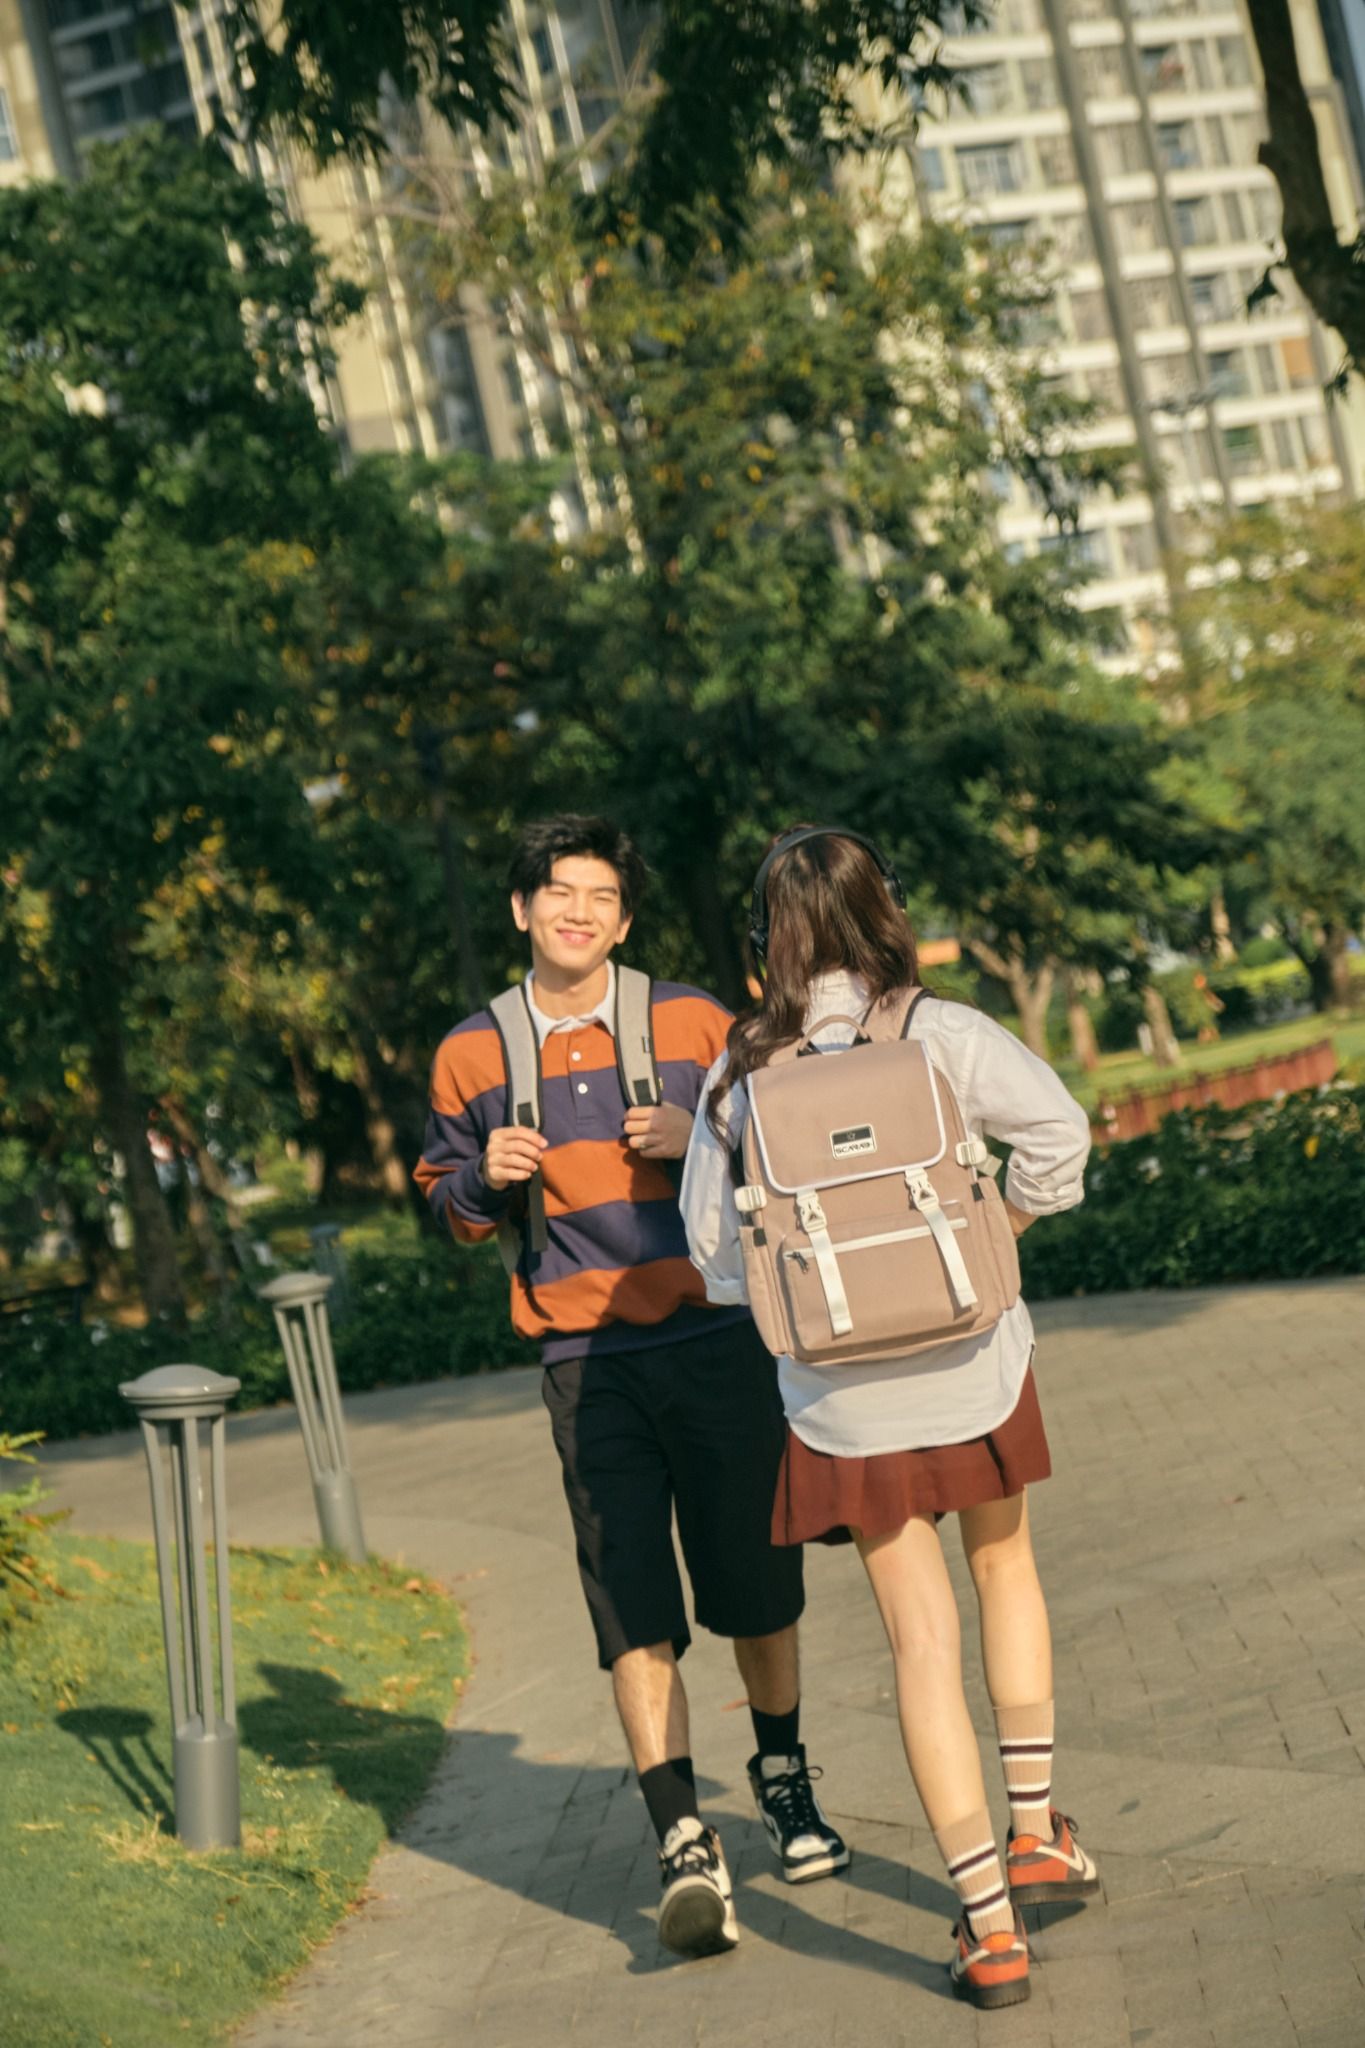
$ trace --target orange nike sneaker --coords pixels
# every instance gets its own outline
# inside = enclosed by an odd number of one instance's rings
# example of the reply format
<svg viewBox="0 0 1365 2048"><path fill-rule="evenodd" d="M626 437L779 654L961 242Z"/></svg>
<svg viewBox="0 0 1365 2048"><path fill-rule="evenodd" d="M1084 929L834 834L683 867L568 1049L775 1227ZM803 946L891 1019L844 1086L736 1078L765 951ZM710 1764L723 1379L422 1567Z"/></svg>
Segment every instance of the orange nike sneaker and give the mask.
<svg viewBox="0 0 1365 2048"><path fill-rule="evenodd" d="M949 1966L953 1990L983 2010L1020 2004L1030 1997L1028 1944L1021 1917L1016 1913L1014 1933L991 1933L978 1940L971 1932L966 1916L953 1928L955 1950Z"/></svg>
<svg viewBox="0 0 1365 2048"><path fill-rule="evenodd" d="M1077 1844L1075 1822L1052 1808L1053 1833L1050 1841L1030 1834L1011 1835L1007 1844L1006 1865L1010 1900L1016 1907L1089 1897L1098 1891L1100 1883L1095 1863Z"/></svg>

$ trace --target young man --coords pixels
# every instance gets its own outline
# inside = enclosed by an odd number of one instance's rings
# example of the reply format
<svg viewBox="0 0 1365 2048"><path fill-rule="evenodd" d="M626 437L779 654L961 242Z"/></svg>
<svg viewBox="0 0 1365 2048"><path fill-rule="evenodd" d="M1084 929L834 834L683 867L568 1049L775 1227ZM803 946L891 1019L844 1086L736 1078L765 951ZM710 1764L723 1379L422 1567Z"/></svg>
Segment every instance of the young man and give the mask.
<svg viewBox="0 0 1365 2048"><path fill-rule="evenodd" d="M631 840L604 820L566 815L528 828L510 869L512 914L532 953L524 994L539 1050L539 1129L509 1100L507 1047L497 1019L486 1009L456 1026L435 1055L426 1141L416 1178L457 1239L476 1242L511 1224L512 1325L542 1343L544 1392L574 1528L581 1583L644 1796L662 1847L661 1940L683 1954L732 1948L738 1938L730 1881L718 1835L699 1820L680 1660L690 1639L671 1531L675 1511L699 1624L731 1640L752 1711L757 1750L748 1771L761 1816L788 1880L804 1881L846 1866L849 1852L816 1803L800 1738L796 1623L803 1606L801 1551L773 1547L768 1526L785 1431L773 1365L745 1310L711 1308L689 1256L670 1164L685 1154L702 1085L727 1036L729 1014L704 993L674 984L654 984L648 1013L662 1102L629 1107L615 1038L620 1010L613 953L627 936L646 876Z"/></svg>

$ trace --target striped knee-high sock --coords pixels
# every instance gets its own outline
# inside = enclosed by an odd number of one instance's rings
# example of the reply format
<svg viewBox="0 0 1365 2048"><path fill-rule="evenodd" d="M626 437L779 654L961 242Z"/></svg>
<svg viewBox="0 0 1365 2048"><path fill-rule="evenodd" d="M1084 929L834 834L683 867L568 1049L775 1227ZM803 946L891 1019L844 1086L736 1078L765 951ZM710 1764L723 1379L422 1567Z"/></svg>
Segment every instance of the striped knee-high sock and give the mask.
<svg viewBox="0 0 1365 2048"><path fill-rule="evenodd" d="M1051 1802L1054 1714L1052 1701L1031 1706L996 1708L995 1718L1014 1836L1031 1835L1048 1841L1052 1838Z"/></svg>
<svg viewBox="0 0 1365 2048"><path fill-rule="evenodd" d="M944 1829L935 1829L935 1838L959 1897L972 1936L978 1940L993 1932L1013 1933L1014 1918L988 1812L984 1808Z"/></svg>

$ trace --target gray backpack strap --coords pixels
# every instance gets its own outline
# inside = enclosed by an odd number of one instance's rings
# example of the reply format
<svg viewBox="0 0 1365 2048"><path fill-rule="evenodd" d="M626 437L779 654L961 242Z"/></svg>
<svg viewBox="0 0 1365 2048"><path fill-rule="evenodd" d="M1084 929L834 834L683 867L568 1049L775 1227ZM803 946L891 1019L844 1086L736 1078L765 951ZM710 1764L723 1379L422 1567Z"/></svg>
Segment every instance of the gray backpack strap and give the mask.
<svg viewBox="0 0 1365 2048"><path fill-rule="evenodd" d="M540 1130L543 1123L540 1047L524 984L504 989L488 1006L501 1041L507 1084L507 1113L510 1124ZM542 1175L537 1171L526 1185L520 1220L510 1216L498 1225L498 1244L507 1272L516 1273L526 1250L534 1262L545 1250L548 1242Z"/></svg>
<svg viewBox="0 0 1365 2048"><path fill-rule="evenodd" d="M655 1056L651 1005L652 983L649 976L637 969L618 965L616 972L615 1046L619 1078L628 1107L653 1106L663 1102L663 1091Z"/></svg>

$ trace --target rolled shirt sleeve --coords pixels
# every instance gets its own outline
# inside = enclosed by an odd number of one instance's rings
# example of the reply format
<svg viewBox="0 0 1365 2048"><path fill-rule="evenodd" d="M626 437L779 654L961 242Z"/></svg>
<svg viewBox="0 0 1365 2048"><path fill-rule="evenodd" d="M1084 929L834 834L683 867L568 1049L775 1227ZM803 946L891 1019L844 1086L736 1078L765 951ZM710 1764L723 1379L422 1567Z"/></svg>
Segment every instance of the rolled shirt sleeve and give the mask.
<svg viewBox="0 0 1365 2048"><path fill-rule="evenodd" d="M715 1305L742 1306L748 1303L740 1241L740 1226L730 1169L730 1154L741 1138L747 1117L747 1100L742 1089L732 1091L724 1104L727 1136L723 1142L711 1128L706 1111L713 1085L722 1076L728 1055L722 1053L712 1066L703 1085L684 1166L680 1202L692 1262L703 1277L708 1301Z"/></svg>
<svg viewBox="0 0 1365 2048"><path fill-rule="evenodd" d="M1091 1144L1089 1118L1048 1064L995 1021L977 1014L974 1019L972 1058L963 1107L984 1132L1013 1148L1004 1188L1007 1199L1021 1211L1038 1216L1061 1213L1084 1200L1084 1171Z"/></svg>

